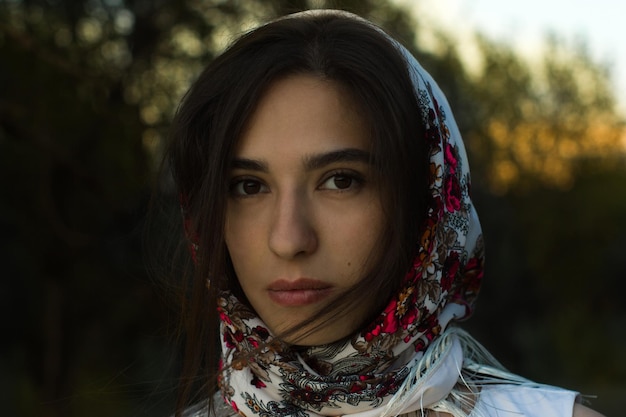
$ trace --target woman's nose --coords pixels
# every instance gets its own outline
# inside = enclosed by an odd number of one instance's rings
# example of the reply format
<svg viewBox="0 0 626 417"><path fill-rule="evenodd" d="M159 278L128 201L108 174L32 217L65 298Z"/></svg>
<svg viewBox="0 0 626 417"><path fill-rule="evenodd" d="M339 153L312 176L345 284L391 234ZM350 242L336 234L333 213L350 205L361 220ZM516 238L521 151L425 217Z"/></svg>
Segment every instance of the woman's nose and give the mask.
<svg viewBox="0 0 626 417"><path fill-rule="evenodd" d="M313 253L317 248L318 243L316 231L312 220L310 204L306 196L297 195L293 194L280 196L274 209L268 244L271 251L280 257L286 259L293 259L297 257Z"/></svg>

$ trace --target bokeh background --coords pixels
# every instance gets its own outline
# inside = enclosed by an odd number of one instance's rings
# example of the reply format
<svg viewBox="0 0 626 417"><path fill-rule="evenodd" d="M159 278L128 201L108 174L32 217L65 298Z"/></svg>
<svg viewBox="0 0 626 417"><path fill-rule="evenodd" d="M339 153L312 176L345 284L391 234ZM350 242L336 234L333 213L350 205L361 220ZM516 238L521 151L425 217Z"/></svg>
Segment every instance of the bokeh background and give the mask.
<svg viewBox="0 0 626 417"><path fill-rule="evenodd" d="M626 116L618 103L612 67L591 54L585 42L573 42L554 34L544 36L542 51L530 59L504 40L489 36L479 28L464 36L473 42L473 59L470 64L457 37L412 13L411 2L278 0L265 1L171 0L0 0L0 326L0 415L34 417L168 416L172 412L178 359L172 334L178 317L155 248L176 241L169 228L176 220L176 199L157 175L162 148L176 104L198 72L238 34L271 17L312 7L336 7L356 12L381 24L411 49L446 91L468 147L473 170L474 194L486 235L488 255L487 271L476 314L465 324L509 369L539 381L564 386L595 396L593 407L608 415L621 415L626 402ZM154 189L172 199L152 203Z"/></svg>

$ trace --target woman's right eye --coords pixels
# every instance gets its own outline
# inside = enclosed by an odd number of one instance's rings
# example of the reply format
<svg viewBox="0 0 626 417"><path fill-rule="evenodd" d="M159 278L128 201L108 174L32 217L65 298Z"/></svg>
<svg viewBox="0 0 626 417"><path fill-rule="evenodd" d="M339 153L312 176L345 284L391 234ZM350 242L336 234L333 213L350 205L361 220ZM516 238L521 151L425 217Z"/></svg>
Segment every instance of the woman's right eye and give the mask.
<svg viewBox="0 0 626 417"><path fill-rule="evenodd" d="M230 193L235 196L240 196L245 197L267 192L267 187L258 180L250 179L240 179L242 180L237 180L231 183L230 189Z"/></svg>

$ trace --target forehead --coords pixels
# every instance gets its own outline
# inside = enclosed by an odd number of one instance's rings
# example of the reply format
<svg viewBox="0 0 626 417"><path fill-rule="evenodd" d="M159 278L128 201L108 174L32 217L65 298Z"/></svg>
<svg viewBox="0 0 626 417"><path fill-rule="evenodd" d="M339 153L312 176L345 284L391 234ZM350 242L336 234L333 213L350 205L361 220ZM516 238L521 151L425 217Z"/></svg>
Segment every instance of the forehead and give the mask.
<svg viewBox="0 0 626 417"><path fill-rule="evenodd" d="M274 81L264 93L247 123L242 136L238 142L236 154L242 157L253 157L257 155L273 155L292 152L303 153L317 153L345 147L369 149L370 141L365 121L351 95L344 86L337 82L308 75L294 75Z"/></svg>

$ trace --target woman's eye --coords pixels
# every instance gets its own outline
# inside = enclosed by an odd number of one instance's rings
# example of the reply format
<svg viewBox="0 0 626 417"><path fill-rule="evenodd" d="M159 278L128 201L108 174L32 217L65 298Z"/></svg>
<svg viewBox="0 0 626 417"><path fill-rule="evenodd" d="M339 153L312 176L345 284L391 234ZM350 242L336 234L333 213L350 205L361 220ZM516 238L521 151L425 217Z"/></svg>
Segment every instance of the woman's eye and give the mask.
<svg viewBox="0 0 626 417"><path fill-rule="evenodd" d="M265 192L266 192L266 187L260 182L256 180L245 179L234 182L231 186L230 190L233 195L238 196L250 196Z"/></svg>
<svg viewBox="0 0 626 417"><path fill-rule="evenodd" d="M352 175L344 174L335 174L328 178L323 184L321 188L331 190L345 190L353 188L361 183L360 182L359 179Z"/></svg>

